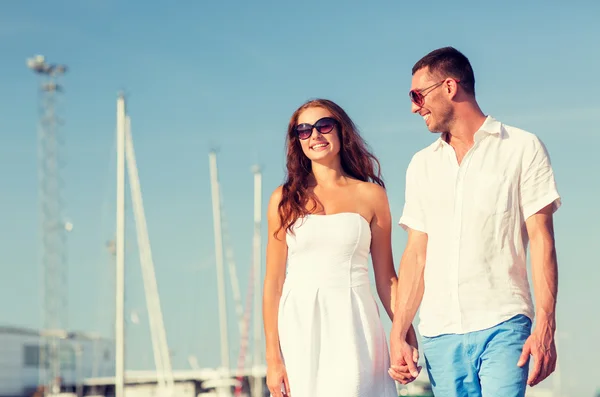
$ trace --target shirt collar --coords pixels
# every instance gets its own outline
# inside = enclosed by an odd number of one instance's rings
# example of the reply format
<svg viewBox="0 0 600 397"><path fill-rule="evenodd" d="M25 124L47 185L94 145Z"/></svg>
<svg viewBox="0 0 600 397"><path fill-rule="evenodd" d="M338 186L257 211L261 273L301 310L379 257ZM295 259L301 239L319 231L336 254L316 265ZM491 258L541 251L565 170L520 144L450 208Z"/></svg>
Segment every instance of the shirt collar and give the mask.
<svg viewBox="0 0 600 397"><path fill-rule="evenodd" d="M491 116L488 115L481 126L475 134L474 137L476 142L480 141L483 138L482 135L494 135L502 137L502 124L497 120ZM438 139L434 143L434 151L435 151L444 145L448 145L447 140L447 133L442 133Z"/></svg>

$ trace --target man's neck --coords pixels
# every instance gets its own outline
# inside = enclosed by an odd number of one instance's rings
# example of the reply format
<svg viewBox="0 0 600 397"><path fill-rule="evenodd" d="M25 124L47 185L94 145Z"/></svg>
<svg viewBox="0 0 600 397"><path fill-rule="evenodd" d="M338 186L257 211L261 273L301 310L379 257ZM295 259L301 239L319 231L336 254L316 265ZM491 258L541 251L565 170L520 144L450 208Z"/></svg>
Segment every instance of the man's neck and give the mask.
<svg viewBox="0 0 600 397"><path fill-rule="evenodd" d="M458 162L460 164L464 156L474 144L474 135L482 126L486 119L486 115L477 107L475 108L465 109L462 115L458 114L448 134L446 134L446 140L454 149L456 153Z"/></svg>
<svg viewBox="0 0 600 397"><path fill-rule="evenodd" d="M448 140L451 145L467 146L469 147L473 145L475 133L481 128L487 116L482 112L477 103L464 103L461 107L455 110L454 122L451 127L448 135Z"/></svg>

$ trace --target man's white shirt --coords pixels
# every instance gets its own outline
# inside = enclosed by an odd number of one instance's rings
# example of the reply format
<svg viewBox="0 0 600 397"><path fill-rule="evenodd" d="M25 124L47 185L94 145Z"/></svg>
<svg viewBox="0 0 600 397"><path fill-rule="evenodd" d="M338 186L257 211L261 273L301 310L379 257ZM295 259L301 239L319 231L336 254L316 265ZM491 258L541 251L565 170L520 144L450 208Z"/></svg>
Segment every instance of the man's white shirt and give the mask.
<svg viewBox="0 0 600 397"><path fill-rule="evenodd" d="M460 334L489 328L518 314L525 314L533 320L534 316L526 263L528 240L525 220L552 202L555 212L561 203L549 157L545 147L538 137L531 133L501 123L489 115L474 137L474 144L459 166L454 149L441 137L432 144L414 155L407 169L406 180L405 205L399 224L405 229L409 228L427 233L428 239L424 276L425 290L420 309L419 332L426 337L451 333Z"/></svg>

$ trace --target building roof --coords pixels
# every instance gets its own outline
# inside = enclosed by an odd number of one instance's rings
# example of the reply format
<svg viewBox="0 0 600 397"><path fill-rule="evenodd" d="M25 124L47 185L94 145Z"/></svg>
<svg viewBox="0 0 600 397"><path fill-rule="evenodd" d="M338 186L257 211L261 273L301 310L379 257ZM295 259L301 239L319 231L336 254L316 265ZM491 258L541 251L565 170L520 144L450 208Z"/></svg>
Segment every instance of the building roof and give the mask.
<svg viewBox="0 0 600 397"><path fill-rule="evenodd" d="M77 331L57 330L47 330L44 332L30 328L8 325L0 325L0 334L24 335L31 336L40 336L57 335L65 339L92 340L100 340L109 341L110 339L94 333L89 333Z"/></svg>

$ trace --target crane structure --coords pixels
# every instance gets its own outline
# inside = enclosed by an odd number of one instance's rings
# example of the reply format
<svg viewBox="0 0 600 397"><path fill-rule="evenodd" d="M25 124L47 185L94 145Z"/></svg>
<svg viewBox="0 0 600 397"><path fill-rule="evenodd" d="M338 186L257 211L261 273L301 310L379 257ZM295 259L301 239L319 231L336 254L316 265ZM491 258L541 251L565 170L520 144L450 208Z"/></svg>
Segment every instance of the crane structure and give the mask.
<svg viewBox="0 0 600 397"><path fill-rule="evenodd" d="M47 63L44 56L37 55L27 60L27 67L40 77L39 94L38 161L39 185L38 186L41 242L40 257L42 276L42 326L44 330L40 347L39 383L45 386L46 393L56 393L60 391L60 339L53 331L67 328L67 300L68 294L67 283L66 233L72 229L72 224L64 221L62 189L63 182L59 173L62 166L61 152L63 139L60 128L64 122L57 114L63 87L60 83L60 79L67 71L67 65Z"/></svg>

